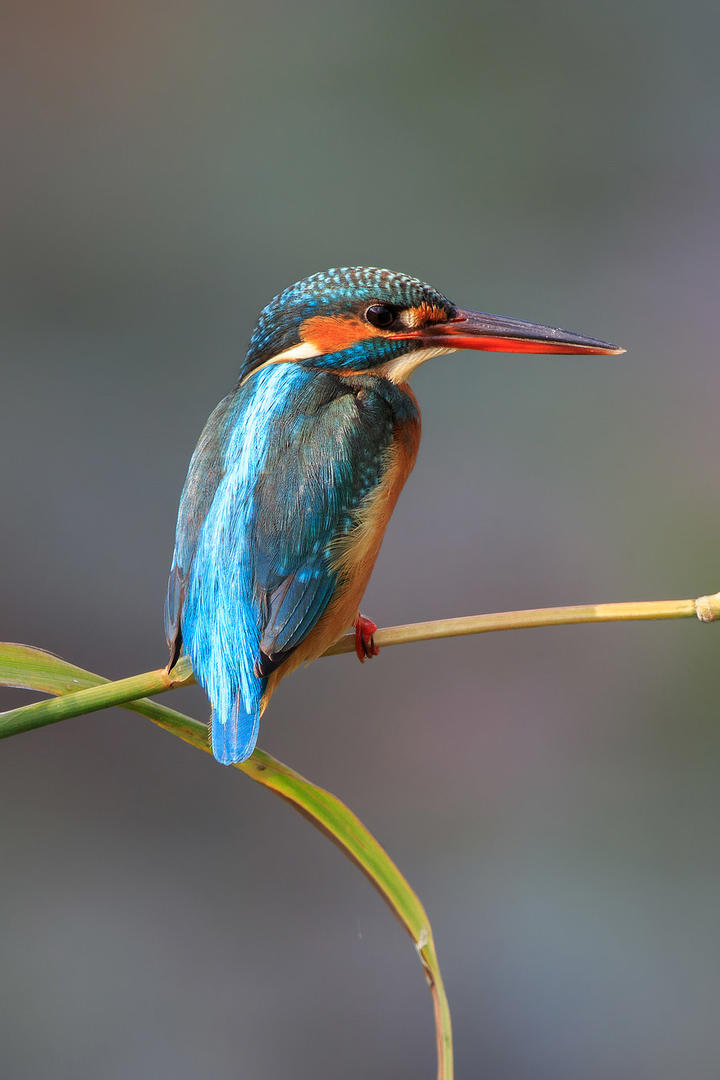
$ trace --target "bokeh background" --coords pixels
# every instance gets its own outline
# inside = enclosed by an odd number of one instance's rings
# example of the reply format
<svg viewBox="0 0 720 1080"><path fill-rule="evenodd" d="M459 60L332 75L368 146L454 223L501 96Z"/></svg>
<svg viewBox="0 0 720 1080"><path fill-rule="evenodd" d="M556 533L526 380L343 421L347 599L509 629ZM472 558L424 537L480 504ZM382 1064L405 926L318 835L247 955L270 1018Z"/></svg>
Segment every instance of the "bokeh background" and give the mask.
<svg viewBox="0 0 720 1080"><path fill-rule="evenodd" d="M116 678L165 663L161 615L177 502L188 459L208 412L232 384L259 307L292 280L334 264L385 265L427 278L461 304L580 329L629 346L623 358L460 355L429 363L414 379L425 417L422 453L393 520L363 608L382 625L480 611L578 602L694 596L720 588L720 370L717 359L720 140L719 7L701 0L608 2L250 2L62 3L4 5L2 83L3 152L0 439L2 450L1 637L36 644ZM283 683L262 726L261 745L344 798L386 845L428 906L454 1013L458 1075L488 1080L715 1079L720 1068L720 856L720 631L688 621L523 632L389 649L370 666L346 657L320 662ZM0 756L0 1071L6 1080L375 1077L407 1080L434 1075L431 1005L414 950L366 880L285 804L136 717L115 710L4 742ZM204 696L196 688L176 694L171 703L205 717ZM4 690L3 708L30 699Z"/></svg>

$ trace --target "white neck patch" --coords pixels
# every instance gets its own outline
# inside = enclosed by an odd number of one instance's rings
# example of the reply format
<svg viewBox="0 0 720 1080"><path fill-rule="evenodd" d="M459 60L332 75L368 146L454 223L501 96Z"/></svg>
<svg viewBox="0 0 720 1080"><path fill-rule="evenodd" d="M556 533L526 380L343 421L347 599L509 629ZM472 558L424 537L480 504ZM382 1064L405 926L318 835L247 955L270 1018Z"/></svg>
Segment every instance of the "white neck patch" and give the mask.
<svg viewBox="0 0 720 1080"><path fill-rule="evenodd" d="M271 357L255 368L244 377L243 383L259 371L271 365L310 359L321 355L321 351L312 344L308 342L301 342Z"/></svg>
<svg viewBox="0 0 720 1080"><path fill-rule="evenodd" d="M372 367L368 371L379 374L398 385L407 382L416 369L428 360L441 355L445 355L458 351L454 348L446 347L427 347L413 350L396 357L384 364ZM321 351L309 342L301 342L269 358L247 375L245 379L249 378L270 365L311 359L322 355Z"/></svg>
<svg viewBox="0 0 720 1080"><path fill-rule="evenodd" d="M261 366L308 359L321 355L320 351L316 346L309 342L301 342L268 359Z"/></svg>

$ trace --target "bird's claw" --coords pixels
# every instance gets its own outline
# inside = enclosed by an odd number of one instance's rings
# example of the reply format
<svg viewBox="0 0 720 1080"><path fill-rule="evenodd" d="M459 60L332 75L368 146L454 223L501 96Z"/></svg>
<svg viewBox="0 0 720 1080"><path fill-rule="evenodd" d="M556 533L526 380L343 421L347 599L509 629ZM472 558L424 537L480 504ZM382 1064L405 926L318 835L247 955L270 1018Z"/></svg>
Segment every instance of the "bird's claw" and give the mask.
<svg viewBox="0 0 720 1080"><path fill-rule="evenodd" d="M380 651L374 640L374 635L378 628L376 624L371 620L363 615L359 614L354 624L355 630L355 650L361 664L367 659L378 655Z"/></svg>

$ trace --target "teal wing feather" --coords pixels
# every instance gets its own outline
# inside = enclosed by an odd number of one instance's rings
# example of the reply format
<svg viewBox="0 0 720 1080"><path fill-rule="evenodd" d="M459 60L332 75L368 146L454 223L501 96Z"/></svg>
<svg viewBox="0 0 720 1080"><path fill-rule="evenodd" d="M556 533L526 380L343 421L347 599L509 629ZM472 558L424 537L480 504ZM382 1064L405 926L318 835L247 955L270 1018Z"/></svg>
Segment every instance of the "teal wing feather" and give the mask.
<svg viewBox="0 0 720 1080"><path fill-rule="evenodd" d="M396 403L384 393L328 373L310 372L295 364L270 366L251 377L219 405L207 425L192 459L180 505L175 552L168 590L167 631L173 657L183 647L191 659L195 674L213 705L213 751L221 762L244 760L252 752L257 736L259 712L267 677L300 644L321 618L339 583L332 559L333 544L354 527L358 510L383 476L397 420Z"/></svg>
<svg viewBox="0 0 720 1080"><path fill-rule="evenodd" d="M329 604L338 584L338 575L332 564L332 546L354 527L357 510L382 477L393 436L393 411L382 395L355 394L345 381L326 376L328 385L319 387L316 375L311 400L282 419L280 439L274 440L267 468L256 489L256 514L254 522L256 561L255 579L263 610L263 626L257 670L267 676L308 636Z"/></svg>
<svg viewBox="0 0 720 1080"><path fill-rule="evenodd" d="M230 431L228 419L235 403L235 395L229 393L214 409L203 430L190 462L180 502L176 532L176 541L167 588L164 616L165 633L170 653L170 668L178 660L182 646L182 614L190 571L199 535L225 471L225 454Z"/></svg>

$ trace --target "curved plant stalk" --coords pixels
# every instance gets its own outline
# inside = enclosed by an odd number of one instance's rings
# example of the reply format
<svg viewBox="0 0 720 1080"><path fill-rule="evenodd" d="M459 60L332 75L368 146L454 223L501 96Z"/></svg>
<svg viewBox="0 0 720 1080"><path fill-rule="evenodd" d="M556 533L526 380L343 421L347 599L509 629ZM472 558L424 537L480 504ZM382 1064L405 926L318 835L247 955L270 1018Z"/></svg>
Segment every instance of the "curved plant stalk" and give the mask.
<svg viewBox="0 0 720 1080"><path fill-rule="evenodd" d="M194 719L145 698L194 681L190 662L183 657L170 673L162 669L111 682L48 653L23 645L0 644L0 684L43 691L56 697L0 714L0 739L71 717L119 705L141 714L200 750L210 752L206 727ZM370 879L410 935L419 953L433 997L438 1053L438 1080L453 1080L453 1059L450 1014L438 965L430 925L422 905L387 854L353 813L331 794L315 785L259 749L247 762L234 766L288 801L340 847ZM694 618L706 623L720 619L720 593L694 599L571 606L508 612L433 621L383 629L375 634L376 645L385 647L408 642L515 629L599 622ZM354 650L354 635L346 635L324 655L336 655Z"/></svg>
<svg viewBox="0 0 720 1080"><path fill-rule="evenodd" d="M420 641L517 629L618 621L640 621L687 618L696 618L705 623L720 619L720 593L693 599L630 602L545 608L486 614L402 625L378 630L375 635L375 643L381 647ZM111 683L94 676L95 682L82 682L89 674L55 657L55 662L62 667L50 676L64 679L62 691L48 689L48 693L62 693L65 697L43 701L0 713L0 739L71 717L130 702L142 696L159 694L194 681L189 660L183 657L170 672L158 669ZM355 647L355 634L347 634L323 654L329 656L352 652ZM17 686L25 685L19 672ZM21 659L8 663L22 666ZM38 685L29 688L44 689Z"/></svg>
<svg viewBox="0 0 720 1080"><path fill-rule="evenodd" d="M371 881L411 938L420 957L433 1000L438 1058L438 1080L453 1080L453 1051L450 1013L435 950L431 926L424 907L387 853L360 821L341 801L258 748L249 760L234 767L287 801L317 828L335 842ZM35 704L0 715L1 738L82 713L119 705L148 717L153 722L198 749L210 753L207 725L172 709L138 696L157 684L157 689L167 689L193 680L188 661L181 661L173 670L171 679L164 671L152 672L113 683L42 650L10 643L0 643L0 684L59 695L53 699ZM52 711L47 711L49 706L66 706Z"/></svg>
<svg viewBox="0 0 720 1080"><path fill-rule="evenodd" d="M638 601L532 609L493 613L408 624L378 630L374 636L376 645L383 647L420 641L520 629L543 627L624 621L639 621L696 618L703 622L711 622L720 618L720 593L693 599L650 601ZM355 634L349 634L344 636L322 655L329 656L352 652L355 647Z"/></svg>

